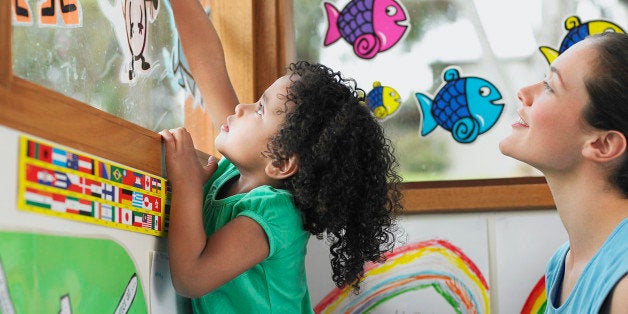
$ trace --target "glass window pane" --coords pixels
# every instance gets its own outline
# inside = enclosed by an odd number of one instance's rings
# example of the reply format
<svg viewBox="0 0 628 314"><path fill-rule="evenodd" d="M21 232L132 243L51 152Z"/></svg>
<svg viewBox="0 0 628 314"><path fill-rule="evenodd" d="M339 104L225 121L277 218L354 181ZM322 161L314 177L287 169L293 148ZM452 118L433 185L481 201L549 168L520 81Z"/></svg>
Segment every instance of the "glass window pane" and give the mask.
<svg viewBox="0 0 628 314"><path fill-rule="evenodd" d="M13 22L13 70L14 74L142 126L155 131L182 125L184 103L194 95L191 81L184 69L168 1L149 0L143 1L119 0L11 0L13 4L12 16ZM200 104L200 96L192 101Z"/></svg>
<svg viewBox="0 0 628 314"><path fill-rule="evenodd" d="M577 25L596 20L605 20L626 28L628 17L626 1L530 0L366 0L340 1L294 0L294 21L297 59L323 63L357 81L359 86L368 93L377 90L391 92L378 86L390 87L401 96L401 105L393 112L393 105L383 113L394 112L381 120L385 130L394 143L405 181L453 180L529 176L542 175L530 166L501 155L498 148L499 141L511 132L511 124L518 119L516 111L520 105L515 94L519 88L539 81L547 74L548 62L539 49L542 45L557 50L566 34L565 21L569 16L576 16ZM476 134L467 136L465 143L464 133L455 133L453 129L464 124L456 122L463 115L451 100L436 119L429 121L429 115L436 115L429 107L421 108L418 93L423 95L423 103L434 107L443 102L446 90L445 83L451 81L451 75L458 78L477 77L489 82L501 95L501 112L493 110L478 114L469 101L470 129L475 124L481 125ZM382 22L384 14L396 13L400 8L407 18L401 23L409 26L397 43L385 43L380 39L395 40L394 27L374 25L369 18ZM373 56L363 52L357 43L362 38L370 44L378 40L367 41L367 34L379 32L393 32L386 37L380 36L379 48L373 48L377 53ZM446 69L450 75L449 81L443 76ZM387 9L377 6L387 2ZM471 89L467 89L463 94L468 95Z"/></svg>

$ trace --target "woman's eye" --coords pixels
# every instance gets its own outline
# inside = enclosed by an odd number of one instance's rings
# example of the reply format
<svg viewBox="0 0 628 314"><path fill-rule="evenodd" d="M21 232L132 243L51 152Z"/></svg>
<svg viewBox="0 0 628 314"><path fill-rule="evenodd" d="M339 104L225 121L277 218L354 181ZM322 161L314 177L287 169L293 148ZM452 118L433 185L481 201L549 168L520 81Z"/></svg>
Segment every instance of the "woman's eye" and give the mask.
<svg viewBox="0 0 628 314"><path fill-rule="evenodd" d="M551 93L552 92L553 92L552 88L550 86L547 81L544 80L543 83L546 91Z"/></svg>

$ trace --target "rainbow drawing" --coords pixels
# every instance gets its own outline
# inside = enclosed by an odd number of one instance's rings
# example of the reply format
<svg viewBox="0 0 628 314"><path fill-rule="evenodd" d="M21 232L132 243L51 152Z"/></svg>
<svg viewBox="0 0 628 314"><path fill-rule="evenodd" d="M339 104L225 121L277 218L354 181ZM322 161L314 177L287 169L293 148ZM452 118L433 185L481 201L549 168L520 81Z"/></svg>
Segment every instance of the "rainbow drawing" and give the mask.
<svg viewBox="0 0 628 314"><path fill-rule="evenodd" d="M530 314L545 313L545 310L547 302L547 297L545 285L545 276L542 276L536 284L530 293L521 311L521 314Z"/></svg>
<svg viewBox="0 0 628 314"><path fill-rule="evenodd" d="M434 239L398 247L387 255L387 261L381 264L369 263L365 268L365 276L361 286L360 294L355 295L350 286L341 289L335 288L314 307L315 313L360 313L374 311L380 306L406 293L432 288L458 313L489 313L489 289L487 281L474 263L457 247L445 240Z"/></svg>

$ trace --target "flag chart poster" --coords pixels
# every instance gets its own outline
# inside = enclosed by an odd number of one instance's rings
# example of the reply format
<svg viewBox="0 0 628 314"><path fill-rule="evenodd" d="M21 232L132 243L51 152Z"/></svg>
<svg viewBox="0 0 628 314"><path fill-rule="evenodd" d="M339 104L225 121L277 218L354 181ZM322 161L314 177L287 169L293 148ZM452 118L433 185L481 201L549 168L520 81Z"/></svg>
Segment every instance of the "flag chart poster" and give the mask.
<svg viewBox="0 0 628 314"><path fill-rule="evenodd" d="M166 232L167 197L165 179L134 169L108 161L49 142L23 135L20 139L18 205L19 209L33 212L156 236L165 236Z"/></svg>

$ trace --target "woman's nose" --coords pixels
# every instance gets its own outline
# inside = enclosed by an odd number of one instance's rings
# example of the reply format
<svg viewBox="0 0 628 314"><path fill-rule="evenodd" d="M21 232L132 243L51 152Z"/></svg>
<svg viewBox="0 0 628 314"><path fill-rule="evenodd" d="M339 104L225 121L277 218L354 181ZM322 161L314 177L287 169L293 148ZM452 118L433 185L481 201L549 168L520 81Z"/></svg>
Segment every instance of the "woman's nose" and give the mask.
<svg viewBox="0 0 628 314"><path fill-rule="evenodd" d="M533 85L527 86L520 89L517 93L517 97L524 107L525 106L532 106L534 98L534 87L539 84L535 84Z"/></svg>

